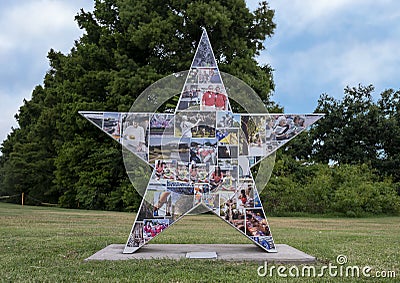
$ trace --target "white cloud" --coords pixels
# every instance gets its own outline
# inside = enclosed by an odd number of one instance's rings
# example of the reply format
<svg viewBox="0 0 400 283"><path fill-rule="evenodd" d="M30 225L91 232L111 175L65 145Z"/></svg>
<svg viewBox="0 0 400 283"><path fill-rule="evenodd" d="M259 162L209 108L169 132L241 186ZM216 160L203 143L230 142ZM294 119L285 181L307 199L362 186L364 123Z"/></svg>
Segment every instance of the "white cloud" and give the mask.
<svg viewBox="0 0 400 283"><path fill-rule="evenodd" d="M285 0L278 1L270 0L271 8L275 9L277 26L275 35L266 41L267 51L262 53L258 60L262 63L269 63L276 70L274 76L276 86L275 99L283 105L290 112L295 112L298 107L312 111L320 94L326 92L339 98L343 95L343 88L347 85L354 86L360 83L365 85L372 84L376 87L377 95L386 88L400 88L398 76L400 68L400 58L397 54L400 47L400 2L393 0L374 1L370 0L356 0L352 1L300 0L291 1Z"/></svg>
<svg viewBox="0 0 400 283"><path fill-rule="evenodd" d="M251 10L249 11L254 11L258 6L259 1L257 0L245 0L246 4L246 6Z"/></svg>
<svg viewBox="0 0 400 283"><path fill-rule="evenodd" d="M397 77L400 64L400 58L396 55L398 50L400 50L400 42L396 39L388 39L383 41L362 42L354 44L339 57L341 67L339 71L342 83L352 84L353 85L362 82L375 84L386 81L389 78Z"/></svg>
<svg viewBox="0 0 400 283"><path fill-rule="evenodd" d="M71 25L77 30L76 25L74 21L74 17L77 12L76 8L70 5L65 1L58 1L43 0L39 1L19 1L14 5L2 10L0 17L0 24L3 28L1 29L0 38L2 43L0 46L0 52L15 52L15 49L28 51L31 47L47 45L51 42L54 42L54 37L60 38L63 33L67 33L67 37L71 32Z"/></svg>
<svg viewBox="0 0 400 283"><path fill-rule="evenodd" d="M400 2L395 0L383 0L379 1L371 0L317 0L270 0L270 7L275 10L275 17L278 27L276 32L285 36L290 36L301 33L325 34L344 26L348 28L355 24L358 25L375 25L379 23L387 25L388 21L394 20L398 20L400 15Z"/></svg>
<svg viewBox="0 0 400 283"><path fill-rule="evenodd" d="M271 0L270 8L275 9L275 18L277 21L277 32L288 36L302 32L308 32L320 30L324 28L336 14L349 7L349 5L354 5L361 0L347 1L349 0L337 0L333 1L329 0L320 0L316 1L312 0L295 0L287 1L289 0L277 1Z"/></svg>
<svg viewBox="0 0 400 283"><path fill-rule="evenodd" d="M24 97L26 97L26 93L31 93L32 90L28 89L16 89L13 96L6 95L4 90L0 89L0 95L1 99L0 110L1 115L0 124L0 143L4 140L11 131L11 127L17 128L16 121L14 117L18 112L19 107L22 105Z"/></svg>
<svg viewBox="0 0 400 283"><path fill-rule="evenodd" d="M0 53L0 97L1 101L0 108L1 117L0 126L0 141L4 139L10 131L16 124L14 117L22 103L23 98L30 99L31 92L37 84L41 84L48 67L47 53L52 48L67 53L74 44L74 40L78 39L82 33L73 19L82 7L87 11L93 9L93 1L89 0L82 1L78 0L29 0L9 1L5 0L0 3Z"/></svg>
<svg viewBox="0 0 400 283"><path fill-rule="evenodd" d="M281 55L272 61L278 62L278 68L275 73L276 91L277 97L284 106L282 99L291 102L294 100L300 101L308 98L311 107L307 111L312 111L317 100L320 94L327 92L331 95L339 97L343 94L343 90L347 85L351 86L355 86L360 83L364 85L372 84L376 87L378 95L383 89L391 87L395 88L400 86L397 79L400 66L400 58L395 55L400 48L400 41L394 38L382 41L360 42L346 42L342 45L338 46L336 42L332 41L316 45L311 48L294 52L289 54Z"/></svg>

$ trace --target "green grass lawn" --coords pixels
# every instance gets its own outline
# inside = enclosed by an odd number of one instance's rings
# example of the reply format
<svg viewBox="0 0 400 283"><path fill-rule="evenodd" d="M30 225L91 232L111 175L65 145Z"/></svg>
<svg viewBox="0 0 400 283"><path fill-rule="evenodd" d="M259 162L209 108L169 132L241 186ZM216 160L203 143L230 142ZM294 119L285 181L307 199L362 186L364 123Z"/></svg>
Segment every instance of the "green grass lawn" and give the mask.
<svg viewBox="0 0 400 283"><path fill-rule="evenodd" d="M24 281L47 282L223 282L286 282L290 280L309 282L321 282L321 278L296 278L260 277L256 274L259 263L228 262L208 260L158 260L96 261L84 262L85 258L112 243L125 243L127 237L134 219L134 214L130 213L77 210L23 206L0 203L0 282L19 282ZM400 260L400 217L380 217L356 219L339 218L272 217L269 220L275 242L288 244L318 258L317 268L329 263L336 264L335 259L340 254L347 255L349 265L372 266L372 274L376 271L395 271L397 278L381 280L379 282L400 280L399 264ZM155 239L152 243L250 243L247 239L239 234L217 217L210 215L187 216ZM325 277L322 282L355 282L355 278L337 278ZM375 282L376 278L359 278L358 281Z"/></svg>

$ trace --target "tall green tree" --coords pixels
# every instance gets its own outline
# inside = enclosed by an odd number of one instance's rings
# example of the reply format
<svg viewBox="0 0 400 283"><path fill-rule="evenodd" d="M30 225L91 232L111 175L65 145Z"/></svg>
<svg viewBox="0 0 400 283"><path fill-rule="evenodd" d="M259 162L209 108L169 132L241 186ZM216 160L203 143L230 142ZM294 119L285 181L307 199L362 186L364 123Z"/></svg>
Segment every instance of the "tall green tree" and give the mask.
<svg viewBox="0 0 400 283"><path fill-rule="evenodd" d="M43 85L36 88L30 101L26 101L17 115L19 126L3 143L0 161L1 188L11 192L25 192L42 201L59 201L63 206L70 207L121 209L134 208L138 206L136 193L129 184L124 168L119 145L101 134L77 114L78 110L128 111L137 96L150 84L171 73L189 69L203 27L207 29L220 69L241 78L259 93L264 102L268 103L274 86L271 66L259 66L255 58L264 47L265 39L274 34L273 13L266 2L261 2L258 9L251 13L243 0L190 0L168 0L164 1L146 0L96 0L93 12L80 11L76 17L79 27L84 30L84 35L78 40L68 55L52 50L48 54L50 69L45 77Z"/></svg>

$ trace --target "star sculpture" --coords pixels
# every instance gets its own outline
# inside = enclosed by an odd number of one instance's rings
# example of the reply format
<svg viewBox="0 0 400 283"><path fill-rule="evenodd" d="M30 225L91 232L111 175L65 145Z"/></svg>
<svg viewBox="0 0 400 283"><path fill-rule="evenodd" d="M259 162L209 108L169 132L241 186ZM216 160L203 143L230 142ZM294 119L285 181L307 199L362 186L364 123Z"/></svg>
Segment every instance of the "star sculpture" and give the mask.
<svg viewBox="0 0 400 283"><path fill-rule="evenodd" d="M143 199L123 253L133 253L185 215L189 213L211 211L242 233L267 252L276 252L274 241L258 194L268 181L272 168L270 160L274 161L274 153L279 148L321 117L317 114L268 114L263 103L251 88L238 79L219 71L207 33L204 29L190 69L179 86L180 97L174 113L156 113L157 108L176 93L171 84L183 74L175 74L169 79L157 84L139 97L129 112L80 112L84 117L122 144L127 172ZM244 109L248 113L232 113L228 94ZM261 185L256 182L250 169L256 164L260 164L258 176ZM151 169L151 176L146 178L146 167L140 166L140 162ZM149 111L149 105L157 105ZM140 159L129 158L133 154ZM165 99L157 101L161 96Z"/></svg>

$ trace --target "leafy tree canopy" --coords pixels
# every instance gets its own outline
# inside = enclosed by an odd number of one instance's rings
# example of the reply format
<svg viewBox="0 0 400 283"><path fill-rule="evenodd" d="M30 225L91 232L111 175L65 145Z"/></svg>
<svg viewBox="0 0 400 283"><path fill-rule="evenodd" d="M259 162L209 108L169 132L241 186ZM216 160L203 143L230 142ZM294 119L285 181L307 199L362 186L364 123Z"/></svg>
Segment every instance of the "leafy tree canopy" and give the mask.
<svg viewBox="0 0 400 283"><path fill-rule="evenodd" d="M368 164L373 168L377 169L381 176L392 176L396 182L400 181L400 139L400 102L399 98L400 92L389 89L382 92L378 100L374 101L372 94L375 88L371 85L367 86L360 85L356 87L345 87L343 99L336 99L326 94L321 95L315 112L327 114L311 131L292 141L287 148L287 153L299 159L327 163L350 164Z"/></svg>
<svg viewBox="0 0 400 283"><path fill-rule="evenodd" d="M273 35L275 27L273 20L274 11L269 8L267 2L261 2L254 12L249 11L244 0L167 0L163 1L147 0L96 0L93 12L80 11L75 18L84 34L76 43L68 55L52 50L48 54L50 69L46 75L42 86L37 86L32 94L32 99L24 102L16 116L19 125L2 144L0 162L0 194L10 194L24 192L42 202L58 202L67 207L110 209L133 209L138 206L136 193L130 185L125 172L119 146L88 123L77 114L78 110L128 111L136 97L150 84L171 73L189 69L203 27L207 29L220 69L244 80L259 94L265 103L270 103L270 96L274 86L271 66L259 66L254 57L264 48L265 39Z"/></svg>

